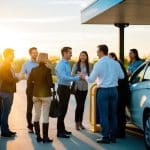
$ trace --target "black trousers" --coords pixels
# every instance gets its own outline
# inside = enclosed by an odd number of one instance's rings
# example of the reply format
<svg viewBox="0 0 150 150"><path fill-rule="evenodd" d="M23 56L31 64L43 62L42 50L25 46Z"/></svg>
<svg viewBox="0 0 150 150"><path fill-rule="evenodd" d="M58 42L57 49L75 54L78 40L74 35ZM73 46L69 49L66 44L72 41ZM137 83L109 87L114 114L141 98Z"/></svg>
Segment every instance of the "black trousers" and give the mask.
<svg viewBox="0 0 150 150"><path fill-rule="evenodd" d="M28 126L27 124L28 129L29 128L32 128L33 126L32 121L32 117L33 103L33 88L31 88L27 87L26 91L27 101L27 108L26 117Z"/></svg>
<svg viewBox="0 0 150 150"><path fill-rule="evenodd" d="M87 91L83 91L77 90L75 95L77 106L76 104L75 117L75 122L77 123L78 122L82 122L83 120L84 107L87 94Z"/></svg>
<svg viewBox="0 0 150 150"><path fill-rule="evenodd" d="M118 121L118 135L123 135L124 137L125 133L126 121L126 117L125 108L127 104L127 100L129 99L129 94L131 94L127 91L129 90L122 89L118 89L118 107L117 111Z"/></svg>
<svg viewBox="0 0 150 150"><path fill-rule="evenodd" d="M65 129L65 127L64 120L67 112L69 100L70 98L70 88L69 86L59 85L58 84L57 94L58 92L59 100L59 106L60 116L58 117L57 124L57 132L59 133L63 133Z"/></svg>

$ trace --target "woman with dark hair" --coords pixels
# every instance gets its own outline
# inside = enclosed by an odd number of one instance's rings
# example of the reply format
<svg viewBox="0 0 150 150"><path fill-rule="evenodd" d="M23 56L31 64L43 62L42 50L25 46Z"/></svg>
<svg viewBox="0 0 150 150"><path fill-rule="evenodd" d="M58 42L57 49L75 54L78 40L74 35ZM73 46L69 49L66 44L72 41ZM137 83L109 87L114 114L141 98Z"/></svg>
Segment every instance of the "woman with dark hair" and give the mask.
<svg viewBox="0 0 150 150"><path fill-rule="evenodd" d="M84 109L84 106L88 90L88 84L85 80L81 79L75 82L75 86L76 90L75 95L77 106L76 105L75 116L76 128L77 130L84 129L86 128L82 125ZM86 51L82 51L80 54L79 59L77 63L73 65L72 72L72 74L73 76L79 73L83 73L89 75L91 70L91 65L90 67L88 53Z"/></svg>
<svg viewBox="0 0 150 150"><path fill-rule="evenodd" d="M126 121L125 108L130 97L129 98L130 93L128 81L128 76L124 66L123 65L118 59L115 53L109 53L109 57L110 57L115 60L118 61L122 69L122 70L124 73L125 78L124 79L120 79L118 82L118 105L117 109L118 123L117 137L120 138L124 138L125 136L125 129Z"/></svg>
<svg viewBox="0 0 150 150"><path fill-rule="evenodd" d="M139 56L137 49L130 49L130 51L129 55L130 61L128 67L128 76L130 76L142 63L142 61Z"/></svg>

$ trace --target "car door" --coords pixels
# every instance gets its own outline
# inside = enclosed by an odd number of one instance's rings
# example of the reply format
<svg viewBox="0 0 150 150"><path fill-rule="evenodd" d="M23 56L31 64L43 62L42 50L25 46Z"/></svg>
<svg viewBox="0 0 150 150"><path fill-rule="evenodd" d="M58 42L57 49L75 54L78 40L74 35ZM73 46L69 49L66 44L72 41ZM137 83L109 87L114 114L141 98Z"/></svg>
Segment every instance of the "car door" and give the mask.
<svg viewBox="0 0 150 150"><path fill-rule="evenodd" d="M147 67L148 65L148 63L144 63L140 68L138 68L131 78L130 83L131 98L129 106L130 111L131 115L132 122L141 128L142 128L143 122L142 118L143 116L143 109L142 105L145 94L145 90L147 89L147 83L146 85L147 81L146 80L142 80L144 79L144 75Z"/></svg>

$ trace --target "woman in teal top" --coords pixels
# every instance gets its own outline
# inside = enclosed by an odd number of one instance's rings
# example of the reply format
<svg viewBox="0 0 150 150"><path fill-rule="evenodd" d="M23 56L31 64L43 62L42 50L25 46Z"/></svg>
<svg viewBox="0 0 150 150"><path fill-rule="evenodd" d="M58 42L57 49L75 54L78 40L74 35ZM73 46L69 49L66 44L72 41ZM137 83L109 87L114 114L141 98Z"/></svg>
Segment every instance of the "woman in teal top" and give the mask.
<svg viewBox="0 0 150 150"><path fill-rule="evenodd" d="M130 49L129 58L130 56L130 62L128 66L128 76L129 76L144 62L139 58L138 51L135 49Z"/></svg>

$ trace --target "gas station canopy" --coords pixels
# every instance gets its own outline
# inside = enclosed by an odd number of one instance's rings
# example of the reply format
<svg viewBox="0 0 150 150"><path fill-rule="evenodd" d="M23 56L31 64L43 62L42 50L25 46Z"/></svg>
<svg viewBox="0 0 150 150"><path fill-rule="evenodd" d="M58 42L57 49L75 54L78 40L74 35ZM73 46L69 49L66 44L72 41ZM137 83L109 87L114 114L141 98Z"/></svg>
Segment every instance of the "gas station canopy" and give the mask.
<svg viewBox="0 0 150 150"><path fill-rule="evenodd" d="M82 23L89 24L107 24L124 23L128 23L131 25L150 25L150 0L97 0L88 7L82 11Z"/></svg>
<svg viewBox="0 0 150 150"><path fill-rule="evenodd" d="M117 27L119 28L119 53L120 59L123 63L124 61L124 28L128 26L129 25L150 25L150 0L96 0L96 1L86 8L81 12L81 18L82 24L113 24Z"/></svg>

